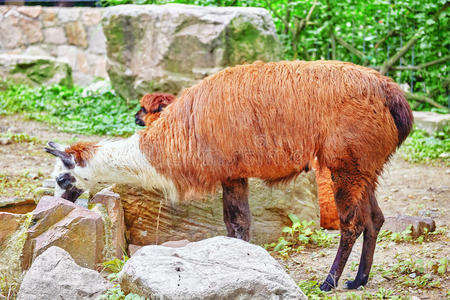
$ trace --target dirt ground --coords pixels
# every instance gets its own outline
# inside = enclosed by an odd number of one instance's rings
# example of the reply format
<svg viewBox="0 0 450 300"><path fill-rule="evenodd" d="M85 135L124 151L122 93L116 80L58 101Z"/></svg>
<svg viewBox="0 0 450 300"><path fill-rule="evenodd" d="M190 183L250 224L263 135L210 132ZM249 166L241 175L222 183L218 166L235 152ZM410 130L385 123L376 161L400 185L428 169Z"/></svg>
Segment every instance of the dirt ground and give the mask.
<svg viewBox="0 0 450 300"><path fill-rule="evenodd" d="M370 293L375 294L382 288L392 291L390 296L396 295L412 297L417 297L421 299L450 299L450 280L448 274L437 277L440 281L440 287L432 288L419 288L415 286L409 287L401 283L400 279L382 275L381 269L387 270L402 261L424 259L425 262L438 260L442 258L450 258L450 234L448 229L450 213L450 168L443 166L433 166L409 163L403 160L400 155L395 155L384 171L377 193L380 206L386 216L407 215L419 216L431 213L438 227L446 231L442 234L425 243L396 243L389 241L385 241L377 245L374 262L374 275L364 290L354 291L359 295ZM0 145L0 175L7 176L11 178L23 176L24 173L37 175L27 176L36 180L48 179L55 159L43 151L46 141L51 140L63 143L71 143L77 140L99 140L101 137L64 133L56 130L45 124L22 119L18 116L0 116L0 134L9 131L15 133L24 133L38 138L40 142L30 143L13 143L6 145ZM287 260L280 260L297 283L303 280L316 280L320 282L325 278L335 256L337 244L329 248L307 249L299 253L294 254ZM361 237L355 246L341 280L339 288L328 295L336 296L340 299L351 298L349 291L342 288L344 282L355 276L361 248ZM0 201L11 197L11 188L0 194Z"/></svg>

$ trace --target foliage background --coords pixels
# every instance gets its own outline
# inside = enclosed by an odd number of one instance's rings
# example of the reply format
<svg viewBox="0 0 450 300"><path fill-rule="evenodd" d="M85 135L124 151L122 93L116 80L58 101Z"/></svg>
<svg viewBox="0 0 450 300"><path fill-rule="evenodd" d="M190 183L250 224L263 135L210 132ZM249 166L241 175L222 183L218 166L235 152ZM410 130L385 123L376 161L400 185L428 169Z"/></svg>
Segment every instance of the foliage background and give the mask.
<svg viewBox="0 0 450 300"><path fill-rule="evenodd" d="M335 59L380 68L413 38L417 37L415 44L396 61L393 66L403 68L414 66L415 70L390 70L386 73L400 83L407 83L406 89L419 95L424 95L447 107L449 98L449 63L450 41L448 17L448 8L450 3L446 0L345 0L341 1L331 0L305 0L301 1L279 0L274 1L266 0L100 0L103 6L133 3L138 4L155 4L178 3L199 5L232 6L246 6L261 7L271 11L280 39L284 46L285 59L315 60L320 59ZM410 99L414 108L420 110L431 108L430 104ZM443 62L426 67L420 65L444 58ZM350 46L345 47L344 43Z"/></svg>

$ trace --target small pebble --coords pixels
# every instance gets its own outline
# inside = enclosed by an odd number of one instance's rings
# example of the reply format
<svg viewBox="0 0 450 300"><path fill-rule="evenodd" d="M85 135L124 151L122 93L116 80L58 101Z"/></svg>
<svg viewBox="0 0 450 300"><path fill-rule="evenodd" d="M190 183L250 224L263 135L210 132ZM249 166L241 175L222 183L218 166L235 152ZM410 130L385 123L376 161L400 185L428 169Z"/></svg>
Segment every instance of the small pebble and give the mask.
<svg viewBox="0 0 450 300"><path fill-rule="evenodd" d="M27 176L27 178L33 179L37 179L39 178L39 174L37 173L29 173Z"/></svg>
<svg viewBox="0 0 450 300"><path fill-rule="evenodd" d="M3 145L7 145L12 143L12 140L8 138L0 138L0 144Z"/></svg>
<svg viewBox="0 0 450 300"><path fill-rule="evenodd" d="M413 279L416 277L416 273L413 273L409 274L409 277Z"/></svg>

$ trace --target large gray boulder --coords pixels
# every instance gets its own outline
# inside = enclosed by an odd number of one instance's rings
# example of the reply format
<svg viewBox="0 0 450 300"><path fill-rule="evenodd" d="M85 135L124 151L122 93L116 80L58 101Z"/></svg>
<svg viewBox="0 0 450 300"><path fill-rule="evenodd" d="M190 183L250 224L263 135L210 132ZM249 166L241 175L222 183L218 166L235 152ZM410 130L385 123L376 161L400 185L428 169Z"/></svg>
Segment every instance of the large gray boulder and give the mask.
<svg viewBox="0 0 450 300"><path fill-rule="evenodd" d="M33 85L52 84L60 84L70 86L73 84L72 79L72 71L70 66L65 62L49 57L41 56L14 55L0 54L0 80L5 80Z"/></svg>
<svg viewBox="0 0 450 300"><path fill-rule="evenodd" d="M95 299L99 296L106 290L113 286L108 282L96 271L78 266L66 251L58 247L50 247L37 258L25 275L19 291L17 299L22 300L47 299Z"/></svg>
<svg viewBox="0 0 450 300"><path fill-rule="evenodd" d="M116 91L126 98L136 98L153 90L177 93L183 88L191 86L201 79L225 67L243 63L250 63L256 60L272 61L281 59L282 48L277 36L273 22L269 12L263 8L224 7L202 7L174 4L160 5L124 5L107 8L104 14L103 28L107 41L107 70L113 86Z"/></svg>
<svg viewBox="0 0 450 300"><path fill-rule="evenodd" d="M293 280L276 261L261 247L237 239L224 237L217 237L197 242L191 243L181 248L173 248L161 246L145 246L127 261L119 275L119 280L121 287L124 291L138 294L153 299L182 299L186 300L195 299L307 299Z"/></svg>

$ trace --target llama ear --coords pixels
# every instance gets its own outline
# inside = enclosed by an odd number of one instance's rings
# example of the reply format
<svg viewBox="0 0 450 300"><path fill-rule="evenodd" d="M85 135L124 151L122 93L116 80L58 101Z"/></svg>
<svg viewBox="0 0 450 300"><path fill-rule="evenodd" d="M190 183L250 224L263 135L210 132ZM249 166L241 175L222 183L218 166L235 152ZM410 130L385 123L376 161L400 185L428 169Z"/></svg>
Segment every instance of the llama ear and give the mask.
<svg viewBox="0 0 450 300"><path fill-rule="evenodd" d="M57 150L64 151L66 147L66 146L56 143L52 141L49 141L47 144L48 146Z"/></svg>
<svg viewBox="0 0 450 300"><path fill-rule="evenodd" d="M55 156L60 158L66 168L71 169L75 168L75 163L73 157L69 154L63 151L56 149L45 147L44 150L49 153ZM55 144L56 143L50 142L47 144L50 146Z"/></svg>
<svg viewBox="0 0 450 300"><path fill-rule="evenodd" d="M163 104L159 104L157 108L158 109L153 110L152 112L154 113L161 112L164 107L165 107L167 106Z"/></svg>

